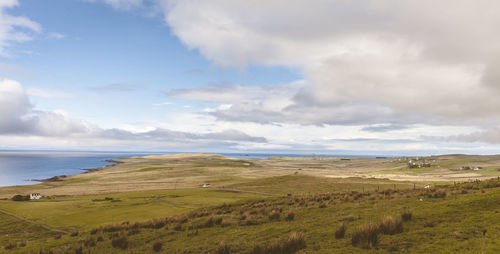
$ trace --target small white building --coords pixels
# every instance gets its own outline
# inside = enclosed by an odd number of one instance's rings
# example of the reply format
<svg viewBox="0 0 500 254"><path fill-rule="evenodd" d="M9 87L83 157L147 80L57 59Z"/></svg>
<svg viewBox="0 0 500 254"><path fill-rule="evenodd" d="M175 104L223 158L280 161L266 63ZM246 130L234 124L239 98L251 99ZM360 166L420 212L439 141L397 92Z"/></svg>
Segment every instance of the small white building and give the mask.
<svg viewBox="0 0 500 254"><path fill-rule="evenodd" d="M204 184L203 183L202 188L208 188L212 185L208 184Z"/></svg>
<svg viewBox="0 0 500 254"><path fill-rule="evenodd" d="M37 199L39 199L44 198L42 197L44 196L39 193L31 193L30 195L30 199L32 200Z"/></svg>

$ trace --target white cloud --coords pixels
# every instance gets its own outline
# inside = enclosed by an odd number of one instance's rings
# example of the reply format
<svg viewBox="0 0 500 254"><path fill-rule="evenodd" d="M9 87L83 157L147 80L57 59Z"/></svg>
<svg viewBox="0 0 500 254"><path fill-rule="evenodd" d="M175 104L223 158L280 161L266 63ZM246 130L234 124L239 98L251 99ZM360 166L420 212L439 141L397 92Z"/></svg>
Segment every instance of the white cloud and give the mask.
<svg viewBox="0 0 500 254"><path fill-rule="evenodd" d="M263 143L268 142L264 137L252 136L237 130L228 128L223 128L213 131L206 130L193 132L185 131L177 131L156 127L132 130L118 129L103 129L97 126L81 120L72 119L64 110L45 111L37 109L31 104L26 92L20 83L5 79L0 82L0 137L4 146L9 144L8 140L19 140L19 137L24 137L22 144L31 146L31 141L52 139L58 143L75 144L99 147L106 145L124 146L135 145L144 145L166 149L180 147L205 148L222 148L227 149L240 143ZM31 90L44 96L54 96L54 94L43 90Z"/></svg>
<svg viewBox="0 0 500 254"><path fill-rule="evenodd" d="M171 102L170 102L166 101L168 102L154 103L153 106L163 106L172 105L175 103Z"/></svg>
<svg viewBox="0 0 500 254"><path fill-rule="evenodd" d="M57 39L62 39L66 37L64 34L59 33L55 32L52 32L48 34L48 38Z"/></svg>
<svg viewBox="0 0 500 254"><path fill-rule="evenodd" d="M11 45L12 42L22 42L32 40L34 33L40 33L42 30L41 25L25 17L19 16L13 16L6 13L6 9L15 7L19 4L17 0L2 0L0 3L0 55L7 55L6 48Z"/></svg>
<svg viewBox="0 0 500 254"><path fill-rule="evenodd" d="M500 11L500 2L491 0L478 2L469 0L453 1L389 1L381 0L359 1L346 0L326 1L204 1L158 1L163 4L166 22L187 47L198 50L206 57L221 66L244 67L250 64L280 66L302 69L308 87L298 90L294 96L275 94L268 96L280 100L293 100L290 105L279 110L268 108L262 104L234 103L230 110L218 110L218 116L224 120L261 119L271 122L298 122L304 124L412 124L417 123L440 124L478 124L498 122L500 101L496 98L500 95L499 57L500 53L497 43L500 39L496 24L500 23L500 16L494 14ZM246 97L245 91L234 91L238 94L224 94L216 97L218 103L226 103L233 98ZM206 90L198 89L198 94L190 93L190 97L209 97Z"/></svg>

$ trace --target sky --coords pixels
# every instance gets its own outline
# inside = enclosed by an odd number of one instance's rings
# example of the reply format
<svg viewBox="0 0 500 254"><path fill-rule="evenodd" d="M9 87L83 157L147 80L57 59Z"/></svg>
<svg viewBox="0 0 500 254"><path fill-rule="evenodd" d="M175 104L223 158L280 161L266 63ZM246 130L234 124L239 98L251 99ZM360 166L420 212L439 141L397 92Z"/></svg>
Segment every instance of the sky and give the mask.
<svg viewBox="0 0 500 254"><path fill-rule="evenodd" d="M197 152L274 153L360 155L424 155L454 153L483 154L500 154L500 34L497 30L500 23L500 2L493 0L394 1L384 0L286 0L263 1L216 0L210 1L180 0L0 0L0 149Z"/></svg>

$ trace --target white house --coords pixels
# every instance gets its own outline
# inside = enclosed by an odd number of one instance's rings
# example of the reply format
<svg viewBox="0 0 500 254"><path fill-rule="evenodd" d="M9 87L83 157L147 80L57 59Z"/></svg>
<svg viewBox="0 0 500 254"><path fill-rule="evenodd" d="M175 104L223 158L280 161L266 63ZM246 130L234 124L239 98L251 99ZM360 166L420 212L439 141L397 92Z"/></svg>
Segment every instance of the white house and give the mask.
<svg viewBox="0 0 500 254"><path fill-rule="evenodd" d="M30 199L33 199L31 200L35 199L39 199L43 197L40 193L31 193L30 195Z"/></svg>

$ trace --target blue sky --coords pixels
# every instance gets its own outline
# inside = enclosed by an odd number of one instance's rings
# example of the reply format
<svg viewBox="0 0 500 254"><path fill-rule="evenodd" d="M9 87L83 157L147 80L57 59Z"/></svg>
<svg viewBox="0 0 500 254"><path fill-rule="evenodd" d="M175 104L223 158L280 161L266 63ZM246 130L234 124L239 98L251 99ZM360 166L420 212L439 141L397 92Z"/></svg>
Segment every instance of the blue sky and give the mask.
<svg viewBox="0 0 500 254"><path fill-rule="evenodd" d="M493 25L497 20L495 13L500 7L494 0L479 4L467 0L453 6L455 11L443 14L440 10L447 8L454 2L411 1L401 4L376 1L278 1L268 2L226 1L126 0L4 0L0 5L0 149L44 149L166 151L321 153L376 154L498 153L500 139L498 101L498 48L493 42L500 38Z"/></svg>

